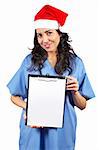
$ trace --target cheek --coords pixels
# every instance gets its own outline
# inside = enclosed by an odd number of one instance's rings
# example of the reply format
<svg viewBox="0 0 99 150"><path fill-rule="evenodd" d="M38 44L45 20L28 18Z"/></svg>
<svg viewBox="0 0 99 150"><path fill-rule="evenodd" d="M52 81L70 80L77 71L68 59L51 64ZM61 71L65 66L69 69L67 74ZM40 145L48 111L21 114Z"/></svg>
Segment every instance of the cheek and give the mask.
<svg viewBox="0 0 99 150"><path fill-rule="evenodd" d="M41 46L42 44L42 40L40 39L38 39L38 42Z"/></svg>
<svg viewBox="0 0 99 150"><path fill-rule="evenodd" d="M60 37L58 37L55 39L55 43L57 47L58 46L60 41Z"/></svg>

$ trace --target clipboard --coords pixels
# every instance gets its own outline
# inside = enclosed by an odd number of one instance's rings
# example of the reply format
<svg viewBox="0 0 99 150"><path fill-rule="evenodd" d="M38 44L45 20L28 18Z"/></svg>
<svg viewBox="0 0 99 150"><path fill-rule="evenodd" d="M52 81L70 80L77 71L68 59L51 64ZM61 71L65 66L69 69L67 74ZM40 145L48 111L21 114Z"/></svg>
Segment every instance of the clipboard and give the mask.
<svg viewBox="0 0 99 150"><path fill-rule="evenodd" d="M62 76L51 76L37 75L33 75L29 74L28 77L28 96L27 100L26 117L26 125L29 126L38 126L49 127L62 128L63 123L64 105L65 98L66 82L66 78Z"/></svg>

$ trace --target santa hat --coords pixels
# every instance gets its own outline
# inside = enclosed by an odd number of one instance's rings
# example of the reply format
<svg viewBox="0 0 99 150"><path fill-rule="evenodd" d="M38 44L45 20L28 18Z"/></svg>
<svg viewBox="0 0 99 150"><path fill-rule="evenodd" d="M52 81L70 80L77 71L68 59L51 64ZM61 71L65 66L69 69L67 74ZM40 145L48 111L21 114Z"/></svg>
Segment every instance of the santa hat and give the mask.
<svg viewBox="0 0 99 150"><path fill-rule="evenodd" d="M68 15L67 13L60 10L54 7L49 5L45 5L35 16L34 21L34 27L35 29L40 28L48 28L55 29L59 29L60 26L61 28L64 24Z"/></svg>

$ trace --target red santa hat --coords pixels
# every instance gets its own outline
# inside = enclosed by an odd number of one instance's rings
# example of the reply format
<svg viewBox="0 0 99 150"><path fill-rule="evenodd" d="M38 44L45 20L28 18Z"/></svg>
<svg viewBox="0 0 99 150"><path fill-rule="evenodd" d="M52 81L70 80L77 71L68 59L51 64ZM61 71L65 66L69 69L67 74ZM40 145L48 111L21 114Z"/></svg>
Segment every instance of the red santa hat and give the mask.
<svg viewBox="0 0 99 150"><path fill-rule="evenodd" d="M68 15L67 13L60 10L54 7L49 5L45 5L35 16L34 21L34 27L35 29L40 28L48 28L55 29L59 29L60 26L61 28L64 24Z"/></svg>

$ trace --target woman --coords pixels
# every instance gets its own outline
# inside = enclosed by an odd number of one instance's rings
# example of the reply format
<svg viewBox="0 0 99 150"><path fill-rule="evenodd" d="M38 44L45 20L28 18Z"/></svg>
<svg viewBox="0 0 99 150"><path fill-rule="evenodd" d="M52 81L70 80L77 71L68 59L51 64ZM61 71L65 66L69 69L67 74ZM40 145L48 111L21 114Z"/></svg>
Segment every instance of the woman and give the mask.
<svg viewBox="0 0 99 150"><path fill-rule="evenodd" d="M82 110L86 107L86 101L89 99L94 97L94 93L92 89L85 70L84 65L82 61L75 53L71 47L69 43L69 37L67 33L62 33L59 28L59 26L62 26L66 20L68 14L58 9L48 5L45 5L36 15L34 20L35 22L35 28L34 47L32 51L23 61L22 65L9 83L8 87L12 96L11 97L12 102L19 106L23 108L23 110L20 122L20 134L19 149L22 150L74 150L75 146L76 128L76 124L77 124L75 111L73 106L76 106ZM23 100L27 98L28 80L28 74L36 74L45 75L47 74L55 76L67 76L66 93L65 101L64 118L64 123L62 128L49 128L33 126L34 127L27 127L25 124L25 118L24 116L26 108L26 101ZM48 21L48 24L40 23L41 20ZM39 22L38 26L37 20ZM52 21L52 24L49 23ZM54 20L53 18L54 15Z"/></svg>

